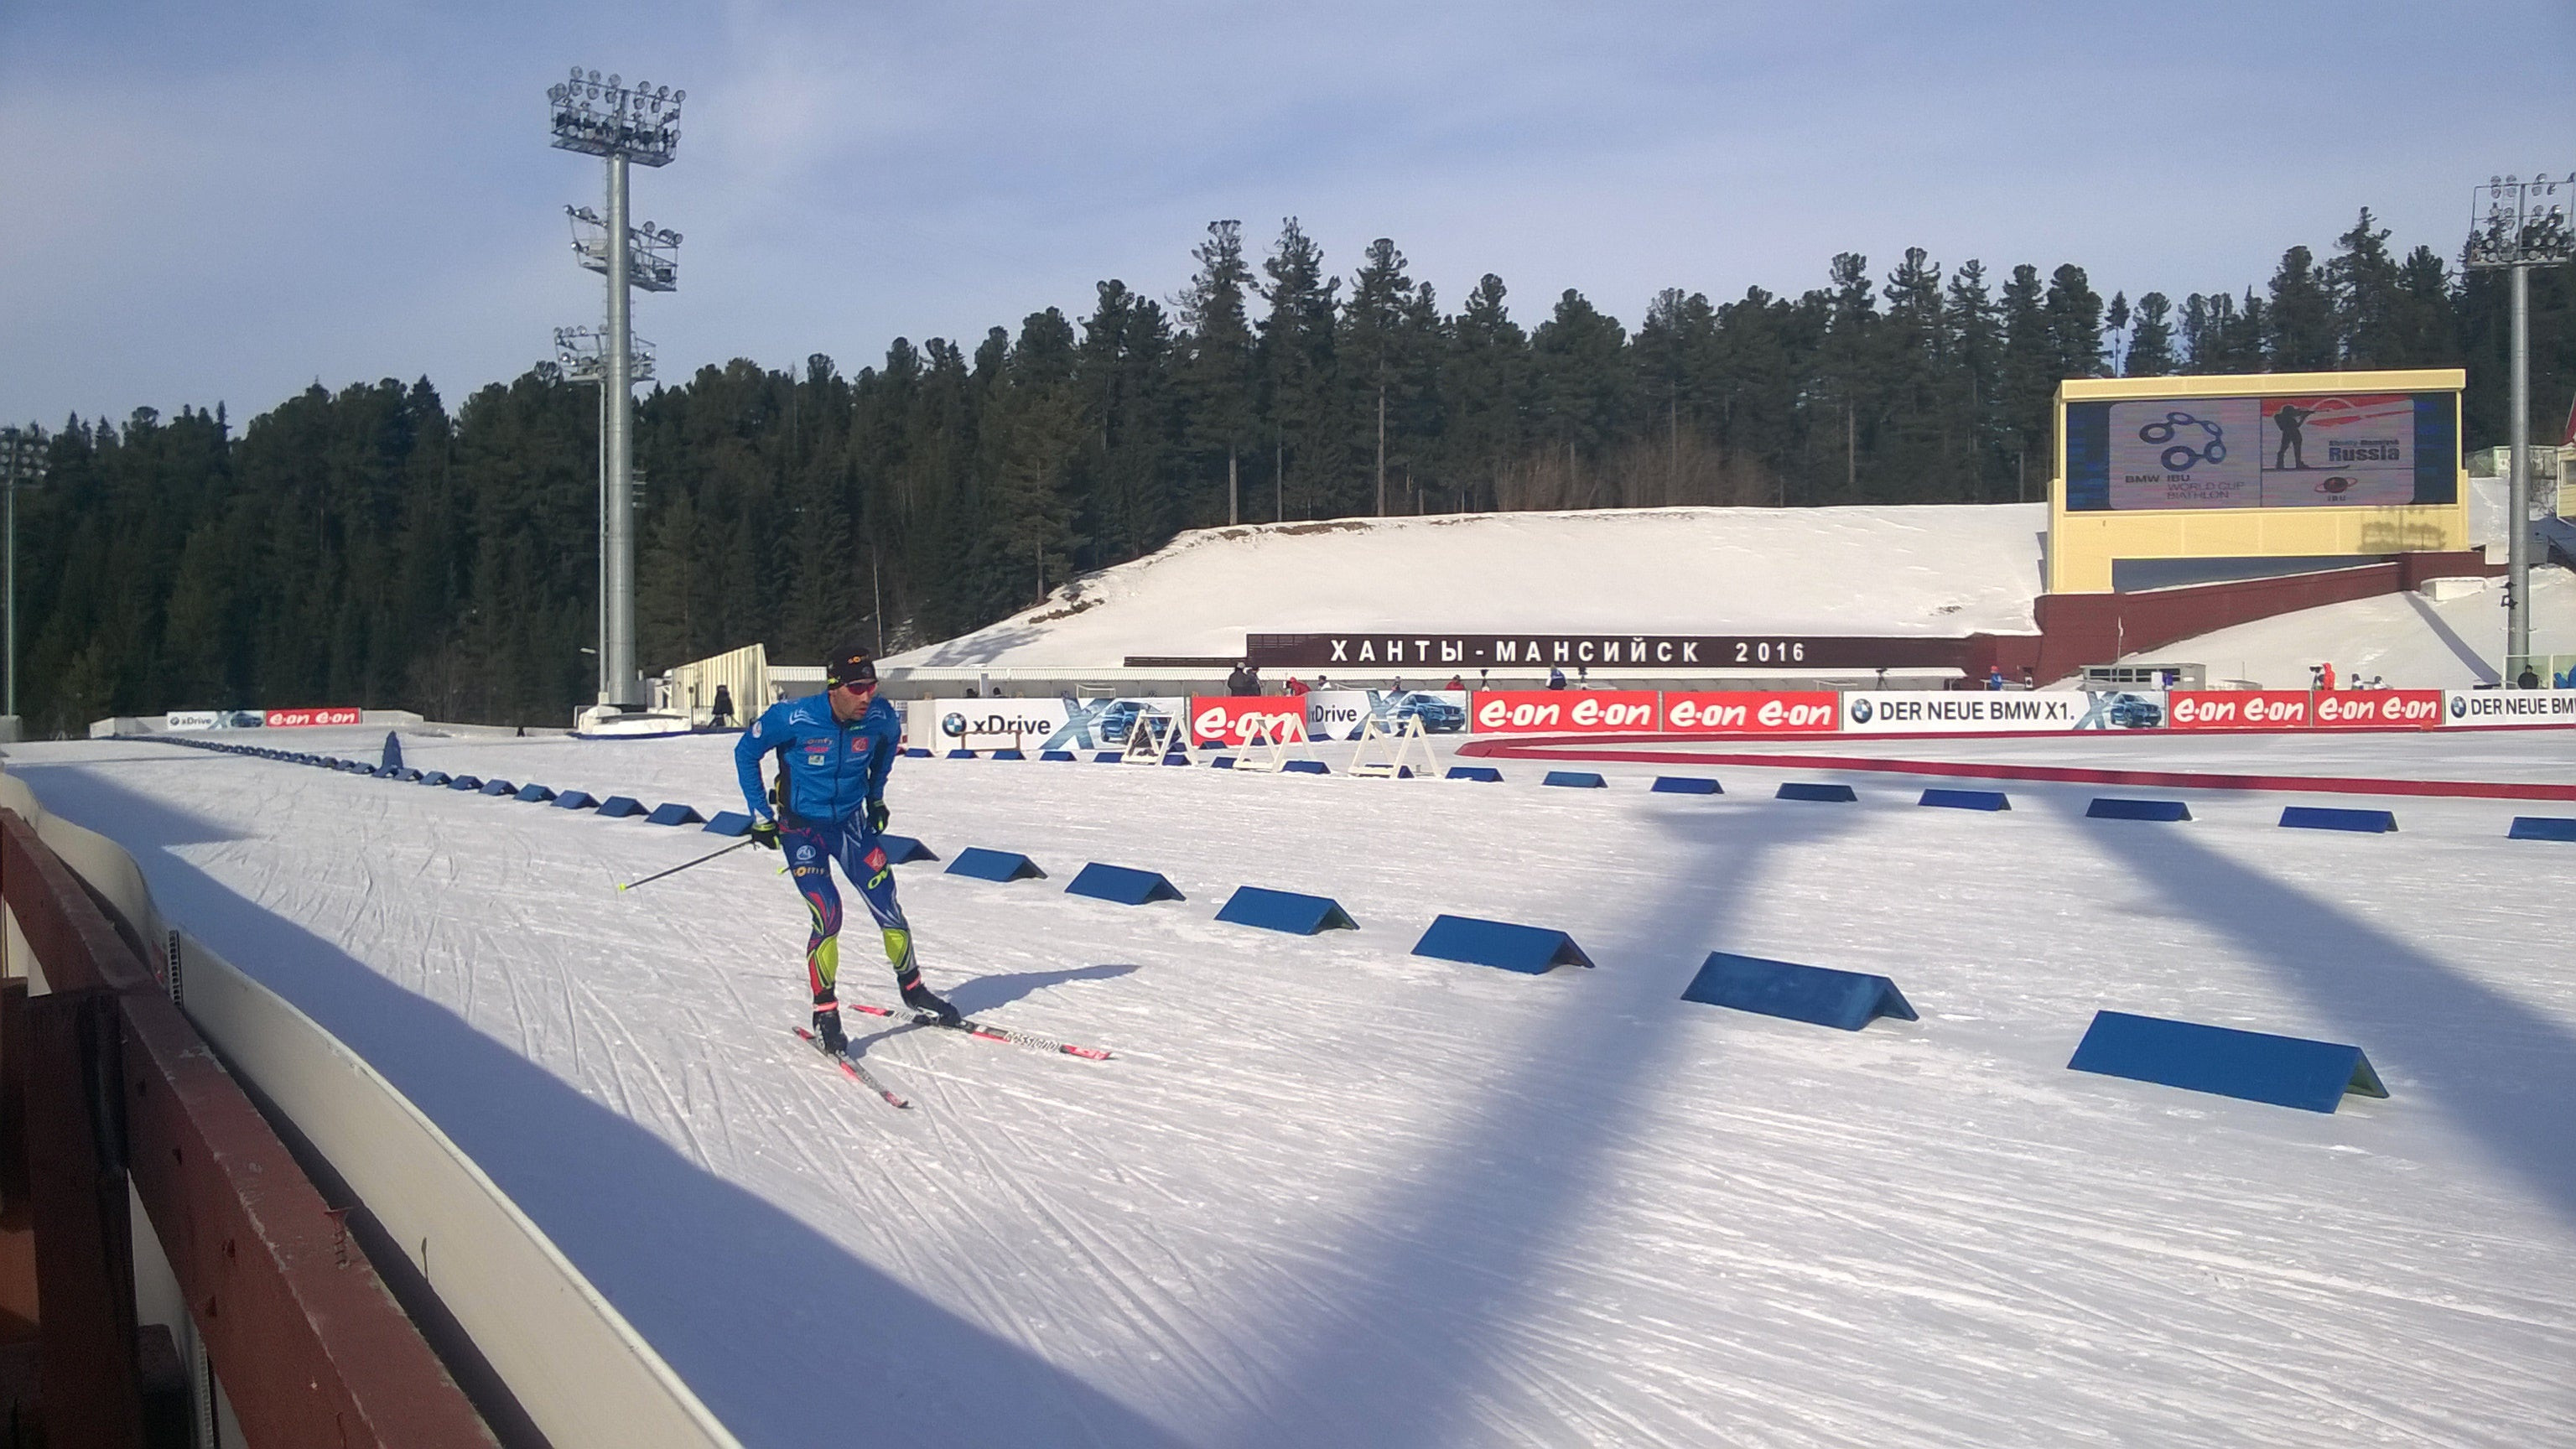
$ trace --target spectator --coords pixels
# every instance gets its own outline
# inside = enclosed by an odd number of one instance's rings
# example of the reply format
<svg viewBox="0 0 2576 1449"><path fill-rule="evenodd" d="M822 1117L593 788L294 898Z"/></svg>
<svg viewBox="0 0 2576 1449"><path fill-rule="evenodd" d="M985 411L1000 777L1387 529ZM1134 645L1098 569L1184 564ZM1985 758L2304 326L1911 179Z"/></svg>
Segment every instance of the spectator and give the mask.
<svg viewBox="0 0 2576 1449"><path fill-rule="evenodd" d="M1319 671L1313 687L1317 691L1326 691L1332 688L1324 674Z"/></svg>
<svg viewBox="0 0 2576 1449"><path fill-rule="evenodd" d="M2516 687L2523 689L2538 689L2541 682L2535 668L2527 661L2516 682Z"/></svg>
<svg viewBox="0 0 2576 1449"><path fill-rule="evenodd" d="M731 725L734 709L728 685L720 683L716 689L710 711L710 723L712 727L722 728Z"/></svg>
<svg viewBox="0 0 2576 1449"><path fill-rule="evenodd" d="M1292 674L1288 677L1285 687L1285 693L1291 697L1304 696L1308 691L1308 686L1296 676Z"/></svg>
<svg viewBox="0 0 2576 1449"><path fill-rule="evenodd" d="M1992 666L1986 682L1986 689L1991 692L1999 692L2003 690L2005 682L1999 663Z"/></svg>
<svg viewBox="0 0 2576 1449"><path fill-rule="evenodd" d="M1254 684L1248 662L1241 662L1227 676L1227 690L1229 695L1239 697L1252 695L1258 692Z"/></svg>
<svg viewBox="0 0 2576 1449"><path fill-rule="evenodd" d="M1444 687L1445 691L1456 692L1464 691L1466 687L1461 676L1457 674L1453 674Z"/></svg>
<svg viewBox="0 0 2576 1449"><path fill-rule="evenodd" d="M2318 676L2319 681L2318 688L2322 691L2331 692L2337 689L2337 678L2335 669L2330 661L2320 664Z"/></svg>
<svg viewBox="0 0 2576 1449"><path fill-rule="evenodd" d="M1551 668L1546 686L1550 690L1564 690L1567 686L1567 680L1561 668Z"/></svg>

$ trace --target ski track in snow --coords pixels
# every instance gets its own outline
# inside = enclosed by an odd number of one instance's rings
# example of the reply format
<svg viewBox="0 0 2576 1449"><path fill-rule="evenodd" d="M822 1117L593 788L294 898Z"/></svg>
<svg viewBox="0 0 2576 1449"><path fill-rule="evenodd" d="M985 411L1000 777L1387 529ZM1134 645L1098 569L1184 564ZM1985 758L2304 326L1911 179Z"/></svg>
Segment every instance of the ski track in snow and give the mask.
<svg viewBox="0 0 2576 1449"><path fill-rule="evenodd" d="M2090 788L2011 784L2008 815L1916 809L1921 778L1722 766L1719 798L1645 794L1656 766L1606 764L1609 791L1536 788L1538 762L1503 760L1504 786L1029 763L899 761L893 825L949 857L970 844L1028 852L1050 879L999 886L906 866L899 879L929 978L972 1014L1117 1051L1100 1064L849 1014L854 1045L915 1110L893 1112L799 1046L805 912L768 853L748 850L622 895L613 887L720 846L700 832L129 741L10 747L9 762L53 809L126 842L168 913L365 1052L487 1167L749 1444L838 1440L926 1445L2530 1445L2576 1438L2576 953L2567 949L2576 849L2502 838L2516 802L2401 798L2394 837L2275 829L2283 795L2194 792L2187 827L2082 820ZM2098 1007L2360 1043L2394 1093L2320 1116L2064 1070ZM2570 733L2320 740L1884 742L1874 752L2134 766L2569 779ZM414 765L719 808L734 797L728 739L589 743L407 735ZM1712 949L1890 974L1924 1017L1848 1034L1679 1002ZM1531 978L1406 954L1439 911L1564 927L1600 964ZM1334 895L1363 929L1294 939L1211 920L1236 884ZM1062 893L1085 860L1164 871L1189 899L1132 909ZM873 933L858 910L844 941L844 999L893 1002ZM1848 778L1859 806L1772 801L1782 778ZM382 731L309 731L306 748L372 755Z"/></svg>

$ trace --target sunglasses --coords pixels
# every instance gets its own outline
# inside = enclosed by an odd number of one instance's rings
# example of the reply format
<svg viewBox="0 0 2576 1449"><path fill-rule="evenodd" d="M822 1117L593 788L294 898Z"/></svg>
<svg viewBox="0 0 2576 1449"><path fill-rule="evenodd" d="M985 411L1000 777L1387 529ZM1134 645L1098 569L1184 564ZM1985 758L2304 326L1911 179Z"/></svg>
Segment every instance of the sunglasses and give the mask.
<svg viewBox="0 0 2576 1449"><path fill-rule="evenodd" d="M872 692L877 686L877 681L872 677L846 681L835 687L855 693Z"/></svg>

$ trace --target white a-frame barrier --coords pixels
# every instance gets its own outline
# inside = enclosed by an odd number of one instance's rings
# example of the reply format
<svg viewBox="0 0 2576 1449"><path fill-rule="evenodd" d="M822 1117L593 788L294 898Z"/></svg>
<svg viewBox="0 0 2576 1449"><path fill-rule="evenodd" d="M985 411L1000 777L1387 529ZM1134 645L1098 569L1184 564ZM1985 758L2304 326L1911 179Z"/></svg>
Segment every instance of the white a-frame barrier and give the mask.
<svg viewBox="0 0 2576 1449"><path fill-rule="evenodd" d="M1239 771L1280 773L1292 757L1303 760L1314 758L1302 727L1292 732L1274 728L1270 719L1255 717L1248 727L1241 754L1233 768Z"/></svg>
<svg viewBox="0 0 2576 1449"><path fill-rule="evenodd" d="M1435 765L1418 715L1408 716L1401 730L1391 733L1384 729L1378 716L1372 714L1365 722L1359 744L1347 773L1357 777L1384 778L1428 777L1435 773Z"/></svg>
<svg viewBox="0 0 2576 1449"><path fill-rule="evenodd" d="M1180 734L1182 723L1179 717L1151 712L1141 712L1130 729L1122 755L1122 763L1146 762L1159 764L1173 750L1186 748Z"/></svg>

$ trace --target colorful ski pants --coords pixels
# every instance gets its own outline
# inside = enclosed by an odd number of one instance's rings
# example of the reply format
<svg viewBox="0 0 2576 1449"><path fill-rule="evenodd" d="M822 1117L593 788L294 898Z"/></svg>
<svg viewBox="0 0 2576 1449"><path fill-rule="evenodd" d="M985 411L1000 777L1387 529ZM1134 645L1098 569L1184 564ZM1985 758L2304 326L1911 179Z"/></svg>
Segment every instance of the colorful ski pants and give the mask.
<svg viewBox="0 0 2576 1449"><path fill-rule="evenodd" d="M892 870L885 853L859 819L802 823L782 828L780 838L794 882L807 903L812 921L807 952L809 983L817 1009L836 1005L837 938L843 920L840 893L831 875L834 862L856 887L878 926L899 987L907 988L918 980L908 926L898 904Z"/></svg>

